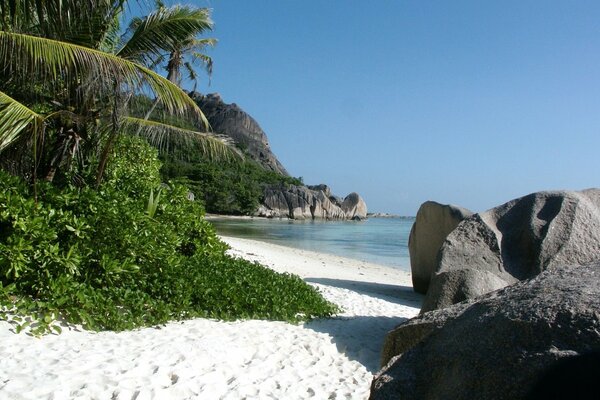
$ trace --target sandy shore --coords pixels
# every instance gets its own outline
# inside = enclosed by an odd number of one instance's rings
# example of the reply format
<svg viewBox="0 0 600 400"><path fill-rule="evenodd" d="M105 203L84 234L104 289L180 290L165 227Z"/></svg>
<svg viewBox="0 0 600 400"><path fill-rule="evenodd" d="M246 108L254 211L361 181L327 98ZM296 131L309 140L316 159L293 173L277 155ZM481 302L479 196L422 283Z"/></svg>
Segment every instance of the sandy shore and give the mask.
<svg viewBox="0 0 600 400"><path fill-rule="evenodd" d="M263 219L265 218L244 215L240 215L238 216L234 215L214 214L210 214L208 213L204 215L205 220L217 219L221 219L242 220L251 220L255 218L259 219Z"/></svg>
<svg viewBox="0 0 600 400"><path fill-rule="evenodd" d="M231 254L259 262L278 271L297 274L320 290L325 297L341 306L345 311L335 318L312 321L302 325L253 320L232 322L198 319L122 333L107 332L93 333L69 327L60 334L35 338L14 332L8 323L0 321L0 399L105 399L109 400L182 399L367 399L372 375L379 368L379 355L384 335L389 329L418 313L422 297L413 293L409 274L393 269L334 256L294 249L256 241L224 237L225 241L232 247Z"/></svg>

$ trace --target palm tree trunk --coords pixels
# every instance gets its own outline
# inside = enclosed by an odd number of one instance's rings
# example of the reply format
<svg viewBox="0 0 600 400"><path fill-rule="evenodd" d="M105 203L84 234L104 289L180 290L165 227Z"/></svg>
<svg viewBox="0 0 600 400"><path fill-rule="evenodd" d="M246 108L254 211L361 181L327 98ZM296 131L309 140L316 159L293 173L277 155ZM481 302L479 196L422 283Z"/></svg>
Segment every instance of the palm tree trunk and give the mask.
<svg viewBox="0 0 600 400"><path fill-rule="evenodd" d="M180 69L183 62L183 56L181 52L177 50L170 52L169 61L167 65L167 79L173 83L179 86L180 82Z"/></svg>

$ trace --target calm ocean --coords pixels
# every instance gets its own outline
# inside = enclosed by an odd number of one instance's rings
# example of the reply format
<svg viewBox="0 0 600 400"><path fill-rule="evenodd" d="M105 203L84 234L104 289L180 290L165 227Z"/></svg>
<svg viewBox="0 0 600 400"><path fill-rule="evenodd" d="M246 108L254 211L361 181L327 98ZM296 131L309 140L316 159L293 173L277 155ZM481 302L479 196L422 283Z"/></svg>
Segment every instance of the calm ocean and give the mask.
<svg viewBox="0 0 600 400"><path fill-rule="evenodd" d="M332 254L359 260L393 267L409 271L410 267L408 248L408 236L415 218L409 217L398 218L371 218L365 221L301 221L257 218L249 219L210 219L219 234L226 236L255 239L285 246Z"/></svg>

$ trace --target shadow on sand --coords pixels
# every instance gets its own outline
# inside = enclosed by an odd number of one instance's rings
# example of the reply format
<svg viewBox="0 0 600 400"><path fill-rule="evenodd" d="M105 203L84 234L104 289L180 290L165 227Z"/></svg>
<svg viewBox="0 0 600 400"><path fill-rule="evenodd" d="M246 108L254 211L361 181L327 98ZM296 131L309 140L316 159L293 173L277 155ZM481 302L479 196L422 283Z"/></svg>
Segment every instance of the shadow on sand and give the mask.
<svg viewBox="0 0 600 400"><path fill-rule="evenodd" d="M321 284L334 287L341 288L353 291L393 303L403 305L420 308L424 296L414 292L412 287L368 282L322 278L309 278L303 280L307 282Z"/></svg>
<svg viewBox="0 0 600 400"><path fill-rule="evenodd" d="M313 320L305 325L305 328L311 329L317 332L325 333L332 337L332 341L336 345L339 352L344 354L351 360L356 361L365 366L368 371L374 374L380 369L381 352L383 347L385 336L389 331L408 319L403 317L389 317L381 316L377 317L365 316L360 316L356 317L340 317L328 319Z"/></svg>
<svg viewBox="0 0 600 400"><path fill-rule="evenodd" d="M368 371L374 374L380 369L380 359L384 341L386 334L398 325L406 321L406 317L372 316L356 316L354 317L343 317L315 320L305 324L306 328L319 332L328 334L336 345L339 351L344 354L350 359L358 362L365 366ZM420 308L423 296L414 292L412 287L377 283L323 278L305 278L306 282L316 283L345 289L393 303L413 307Z"/></svg>

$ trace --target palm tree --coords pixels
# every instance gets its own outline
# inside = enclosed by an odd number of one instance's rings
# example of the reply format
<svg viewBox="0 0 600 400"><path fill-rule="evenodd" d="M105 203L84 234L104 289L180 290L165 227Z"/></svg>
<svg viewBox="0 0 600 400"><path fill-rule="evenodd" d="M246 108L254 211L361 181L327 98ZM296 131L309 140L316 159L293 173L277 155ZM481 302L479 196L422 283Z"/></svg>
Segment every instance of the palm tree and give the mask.
<svg viewBox="0 0 600 400"><path fill-rule="evenodd" d="M194 88L191 90L195 91L197 83L197 74L192 64L198 62L204 65L209 77L212 75L213 63L212 58L203 53L207 47L213 47L218 40L209 38L198 39L191 37L182 42L180 47L172 51L169 55L169 60L166 68L167 72L167 79L181 87L181 67L185 68L188 74L188 78L194 82ZM186 56L190 57L190 60L185 60Z"/></svg>
<svg viewBox="0 0 600 400"><path fill-rule="evenodd" d="M38 163L45 157L47 166L46 177L50 179L62 159L72 156L82 142L94 145L103 143L97 174L97 184L101 179L113 142L121 131L134 131L133 126L144 126L141 131L161 140L174 134L192 136L207 143L206 149L213 154L228 154L227 146L208 135L128 116L128 107L133 97L150 93L160 100L163 108L170 114L188 117L207 130L208 124L200 109L177 85L149 69L147 64L165 51L171 52L193 31L202 31L211 26L205 10L180 8L173 12L163 12L147 18L138 28L125 38L119 36L119 23L126 0L1 0L0 5L0 65L3 65L0 82L0 156L10 147L28 145L33 148L34 178Z"/></svg>
<svg viewBox="0 0 600 400"><path fill-rule="evenodd" d="M178 37L167 44L162 43L162 48L157 46L144 54L145 61L149 61L149 66L156 67L168 59L166 68L168 80L180 86L181 80L181 71L182 67L186 69L191 80L196 81L198 77L193 65L201 62L209 76L212 74L213 61L208 55L204 54L205 48L214 46L218 40L211 38L198 38L198 36L213 28L213 23L210 18L209 9L184 6L165 7L161 1L157 1L157 10L146 17L132 19L128 30L132 33L130 42L137 37L143 36L147 30L170 21L184 19L191 19L195 23L183 35Z"/></svg>
<svg viewBox="0 0 600 400"><path fill-rule="evenodd" d="M205 68L210 80L212 74L213 64L212 58L203 52L208 47L212 47L216 44L217 40L213 38L198 38L198 36L213 28L213 23L210 18L209 9L200 9L187 6L176 6L169 8L165 7L161 0L156 1L157 10L143 18L134 18L130 23L128 31L132 38L128 43L135 42L134 38L143 37L145 33L172 20L191 19L195 22L194 26L187 30L184 34L166 45L164 41L160 41L163 47L155 46L149 51L140 52L143 56L142 61L153 70L168 60L166 67L167 79L181 88L181 69L185 68L188 74L188 78L194 82L194 92L197 84L198 76L194 67L196 63L202 64ZM145 115L144 120L148 119L161 101L157 96Z"/></svg>

